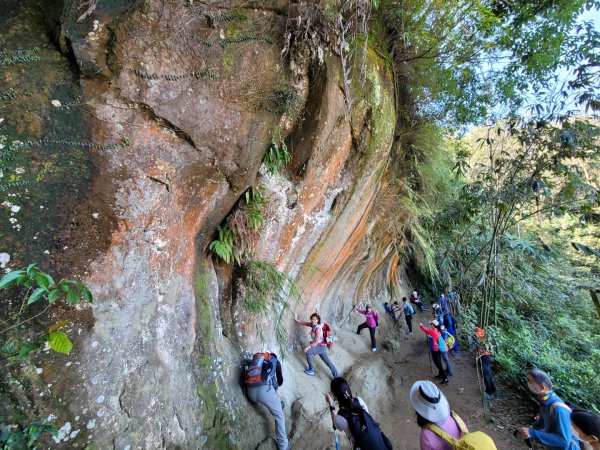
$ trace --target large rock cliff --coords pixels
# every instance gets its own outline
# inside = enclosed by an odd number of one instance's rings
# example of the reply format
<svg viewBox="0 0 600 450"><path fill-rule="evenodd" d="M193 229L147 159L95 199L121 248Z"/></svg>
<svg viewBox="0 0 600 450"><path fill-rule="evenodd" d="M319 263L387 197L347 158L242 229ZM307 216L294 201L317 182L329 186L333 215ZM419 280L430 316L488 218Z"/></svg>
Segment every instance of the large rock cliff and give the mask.
<svg viewBox="0 0 600 450"><path fill-rule="evenodd" d="M244 308L244 264L226 264L207 249L219 226L240 204L249 188L259 189L265 199L262 226L252 242L255 260L264 261L290 277L300 294L289 307L301 316L316 309L334 325L344 321L357 301L388 296L398 282L400 266L392 242L381 223L386 196L398 194L390 187L388 166L394 143L395 105L392 73L379 53L367 45L362 76L347 78L342 60L325 40L317 50L289 44L291 34L311 31L302 5L282 1L198 2L191 0L84 2L70 0L60 9L35 2L11 2L16 15L5 20L5 49L41 48L36 70L34 61L18 61L6 69L3 81L16 90L36 92L25 99L27 111L3 110L6 140L67 139L59 151L41 143L26 148L26 156L38 158L27 164L24 176L37 179L35 186L9 185L1 199L34 210L49 210L47 219L32 214L20 230L2 228L8 237L0 250L12 256L10 268L36 260L46 270L82 279L94 294L94 305L75 312L60 309L53 317L71 316L70 332L76 346L71 356L44 355L33 361L42 367L30 383L39 393L21 401L32 411L60 415L63 445L93 448L254 448L265 435L265 421L258 428L238 385L242 357L263 347L302 358L291 315L277 300L267 305L268 313L253 313ZM293 160L273 175L261 161L272 140L285 141ZM39 175L44 162L55 171L49 176ZM72 169L58 162L72 155ZM19 165L4 165L4 177ZM45 244L32 244L37 232Z"/></svg>

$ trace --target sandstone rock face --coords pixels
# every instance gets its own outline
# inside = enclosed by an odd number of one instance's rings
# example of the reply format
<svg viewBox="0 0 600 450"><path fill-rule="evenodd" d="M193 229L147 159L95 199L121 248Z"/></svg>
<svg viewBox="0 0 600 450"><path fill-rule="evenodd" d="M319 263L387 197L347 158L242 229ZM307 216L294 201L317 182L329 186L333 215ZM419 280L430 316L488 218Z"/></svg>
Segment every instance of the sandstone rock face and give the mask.
<svg viewBox="0 0 600 450"><path fill-rule="evenodd" d="M379 216L372 207L384 181L394 136L394 92L392 76L383 59L372 50L366 56L366 78L351 81L351 93L344 93L340 57L327 52L322 63L305 59L282 59L287 21L294 12L286 2L191 2L153 0L144 2L66 2L56 44L70 51L78 69L76 81L85 110L80 126L89 140L100 143L124 143L111 151L89 150L95 167L75 215L89 215L100 204L107 223L100 231L81 224L64 237L73 250L84 241L86 260L70 261L67 250L56 258L61 270L78 272L95 296L91 313L83 316L69 368L57 371L72 382L60 392L71 429L82 432L61 437L94 448L252 448L273 430L270 418L258 418L243 396L239 381L242 357L261 348L290 353L297 349L295 333L288 333L291 344L285 349L273 326L276 305L269 315L253 315L245 311L236 287L240 273L207 251L216 229L250 186L260 188L267 201L255 251L258 259L270 262L296 282L303 301L291 305L294 312L305 316L316 309L334 325L343 322L359 299L366 302L386 294L397 278L397 261L389 239L374 239ZM293 160L276 176L260 164L272 138L285 137ZM286 330L293 330L291 313L279 322ZM354 99L350 111L346 111L346 94ZM302 404L292 407L301 416Z"/></svg>

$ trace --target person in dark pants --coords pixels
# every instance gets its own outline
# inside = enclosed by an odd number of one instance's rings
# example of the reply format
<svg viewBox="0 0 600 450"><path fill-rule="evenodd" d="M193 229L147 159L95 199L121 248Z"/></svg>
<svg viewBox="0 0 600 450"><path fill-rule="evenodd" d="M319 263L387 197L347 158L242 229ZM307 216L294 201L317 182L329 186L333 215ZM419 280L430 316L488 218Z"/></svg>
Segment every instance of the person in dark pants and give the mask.
<svg viewBox="0 0 600 450"><path fill-rule="evenodd" d="M495 381L492 369L492 357L489 351L485 351L482 355L479 356L482 369L482 371L485 387L485 391L487 395L492 396L497 390L495 385Z"/></svg>
<svg viewBox="0 0 600 450"><path fill-rule="evenodd" d="M366 319L364 323L358 326L357 331L357 335L361 333L362 329L367 328L369 329L371 338L371 348L373 352L376 352L376 340L375 336L376 328L378 324L379 316L378 312L373 310L368 304L365 310L362 310L358 308L355 310L359 313L365 315Z"/></svg>
<svg viewBox="0 0 600 450"><path fill-rule="evenodd" d="M266 380L262 381L261 377L246 375L246 389L249 399L253 402L257 402L265 405L275 419L278 450L288 450L290 447L286 433L285 420L283 412L283 404L277 391L278 387L283 384L282 367L275 353L265 353L262 355L269 355L268 361L263 362L263 370L270 366L271 370L266 376Z"/></svg>
<svg viewBox="0 0 600 450"><path fill-rule="evenodd" d="M430 329L424 327L422 323L419 325L421 330L427 334L429 338L428 342L432 357L434 363L438 369L439 373L436 377L442 379L441 385L442 384L446 385L450 383L448 382L447 374L442 362L442 356L440 350L439 343L441 334L437 327L439 326L439 322L436 320L430 321Z"/></svg>
<svg viewBox="0 0 600 450"><path fill-rule="evenodd" d="M414 308L412 306L408 301L406 297L402 297L403 304L402 311L405 317L405 319L408 329L408 335L412 335L413 334L412 327L412 319L415 312Z"/></svg>

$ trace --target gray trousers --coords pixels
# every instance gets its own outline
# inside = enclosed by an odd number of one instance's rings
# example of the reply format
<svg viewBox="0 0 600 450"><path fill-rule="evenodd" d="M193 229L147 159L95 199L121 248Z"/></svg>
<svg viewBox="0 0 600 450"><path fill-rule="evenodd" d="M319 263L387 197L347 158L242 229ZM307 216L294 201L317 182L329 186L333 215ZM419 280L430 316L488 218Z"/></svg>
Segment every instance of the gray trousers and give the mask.
<svg viewBox="0 0 600 450"><path fill-rule="evenodd" d="M274 418L275 422L277 438L278 450L288 450L288 439L286 434L285 421L280 397L274 387L270 384L267 385L251 386L247 387L247 394L251 401L260 403L266 406Z"/></svg>
<svg viewBox="0 0 600 450"><path fill-rule="evenodd" d="M320 357L330 369L333 376L335 378L339 376L339 374L337 370L331 361L327 354L327 345L318 345L311 348L306 352L306 356L308 364L308 368L314 370L313 361L314 355L319 355Z"/></svg>

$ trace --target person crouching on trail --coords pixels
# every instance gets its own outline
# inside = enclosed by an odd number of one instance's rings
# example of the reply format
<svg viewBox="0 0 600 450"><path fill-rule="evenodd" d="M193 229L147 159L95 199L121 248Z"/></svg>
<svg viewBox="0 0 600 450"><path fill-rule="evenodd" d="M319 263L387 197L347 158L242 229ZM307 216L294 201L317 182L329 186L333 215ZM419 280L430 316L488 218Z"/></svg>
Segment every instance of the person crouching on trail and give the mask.
<svg viewBox="0 0 600 450"><path fill-rule="evenodd" d="M440 325L437 320L430 321L430 329L425 328L421 322L420 325L420 329L428 335L428 343L434 364L438 369L438 375L435 377L442 379L441 384L447 385L449 383L446 371L444 368L442 361L442 357L440 349L440 341L443 342L440 331L436 328Z"/></svg>
<svg viewBox="0 0 600 450"><path fill-rule="evenodd" d="M357 333L359 336L363 328L367 328L369 329L371 340L371 348L372 352L376 352L376 340L375 335L376 329L378 325L379 316L378 312L373 310L368 304L365 310L362 310L356 307L356 311L361 314L365 315L366 319L364 323L360 324L357 329Z"/></svg>
<svg viewBox="0 0 600 450"><path fill-rule="evenodd" d="M414 304L418 307L421 312L423 312L427 310L417 291L413 291L410 297L410 302Z"/></svg>
<svg viewBox="0 0 600 450"><path fill-rule="evenodd" d="M285 419L283 411L283 404L277 391L278 387L283 384L282 367L281 363L274 353L265 352L255 354L247 369L245 378L246 390L248 396L251 401L260 403L265 405L275 419L278 450L288 450L291 448L286 434Z"/></svg>
<svg viewBox="0 0 600 450"><path fill-rule="evenodd" d="M540 370L532 370L527 373L528 387L531 392L537 395L540 406L540 419L533 424L532 427L523 427L519 430L525 439L529 438L533 441L538 441L547 448L553 450L578 450L580 447L573 433L570 422L571 410L552 389L552 383L550 377L544 372Z"/></svg>
<svg viewBox="0 0 600 450"><path fill-rule="evenodd" d="M304 372L308 375L314 376L315 374L313 363L314 355L319 355L320 357L330 369L334 378L338 377L339 373L327 354L327 343L324 336L320 315L315 312L310 317L310 322L299 321L296 316L293 320L302 325L311 327L311 342L304 350L307 359L308 367Z"/></svg>

